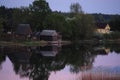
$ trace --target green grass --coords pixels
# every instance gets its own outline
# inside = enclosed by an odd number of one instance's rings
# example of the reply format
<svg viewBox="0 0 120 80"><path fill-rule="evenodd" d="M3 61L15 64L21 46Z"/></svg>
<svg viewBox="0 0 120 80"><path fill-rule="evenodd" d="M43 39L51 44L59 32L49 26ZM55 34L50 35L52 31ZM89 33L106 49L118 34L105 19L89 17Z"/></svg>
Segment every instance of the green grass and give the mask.
<svg viewBox="0 0 120 80"><path fill-rule="evenodd" d="M0 41L0 45L3 46L43 46L47 45L47 42L45 41L23 41L21 42L17 41L11 42L13 41Z"/></svg>
<svg viewBox="0 0 120 80"><path fill-rule="evenodd" d="M26 46L39 46L46 45L48 43L44 41L28 41L26 42L21 43Z"/></svg>

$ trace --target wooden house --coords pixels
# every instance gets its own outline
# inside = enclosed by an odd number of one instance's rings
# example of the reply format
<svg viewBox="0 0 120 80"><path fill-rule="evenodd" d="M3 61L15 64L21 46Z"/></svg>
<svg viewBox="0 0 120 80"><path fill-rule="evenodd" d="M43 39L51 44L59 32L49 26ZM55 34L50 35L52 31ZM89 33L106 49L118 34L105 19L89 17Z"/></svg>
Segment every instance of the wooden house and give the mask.
<svg viewBox="0 0 120 80"><path fill-rule="evenodd" d="M40 34L40 40L49 41L52 43L57 43L61 41L61 35L54 30L43 30Z"/></svg>
<svg viewBox="0 0 120 80"><path fill-rule="evenodd" d="M16 38L19 39L26 39L30 38L30 37L32 33L32 31L30 27L30 24L19 24L16 30Z"/></svg>
<svg viewBox="0 0 120 80"><path fill-rule="evenodd" d="M110 32L110 28L109 24L103 23L97 23L96 25L97 29L96 32L102 34L109 34Z"/></svg>

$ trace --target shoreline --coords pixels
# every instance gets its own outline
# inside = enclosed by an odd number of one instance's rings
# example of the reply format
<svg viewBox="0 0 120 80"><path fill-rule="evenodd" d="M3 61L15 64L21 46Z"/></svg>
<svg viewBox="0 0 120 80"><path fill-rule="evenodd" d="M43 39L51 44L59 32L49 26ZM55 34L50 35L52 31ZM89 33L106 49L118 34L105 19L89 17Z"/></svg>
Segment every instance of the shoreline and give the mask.
<svg viewBox="0 0 120 80"><path fill-rule="evenodd" d="M51 42L49 41L20 41L22 42L18 41L0 41L0 46L29 46L27 47L32 46L40 46L53 45L60 45L58 46L63 45L68 45L73 43L84 44L89 44L87 45L94 44L120 44L120 40L79 40L78 42L66 41L62 41L59 43L52 43L52 40Z"/></svg>
<svg viewBox="0 0 120 80"><path fill-rule="evenodd" d="M40 46L53 45L60 45L58 46L62 45L66 45L71 44L71 41L62 41L59 43L53 43L49 41L50 42L46 41L24 41L20 42L16 41L0 41L0 46L29 46L27 47L32 46Z"/></svg>

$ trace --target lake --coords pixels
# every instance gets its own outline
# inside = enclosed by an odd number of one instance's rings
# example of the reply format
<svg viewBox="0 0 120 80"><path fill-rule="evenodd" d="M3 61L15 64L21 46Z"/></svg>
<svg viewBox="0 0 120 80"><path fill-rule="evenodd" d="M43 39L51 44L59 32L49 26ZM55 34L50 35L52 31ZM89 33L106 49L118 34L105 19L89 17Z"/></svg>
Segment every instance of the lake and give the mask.
<svg viewBox="0 0 120 80"><path fill-rule="evenodd" d="M36 47L20 47L10 46L12 47L4 46L0 46L0 80L120 80L120 45L97 45L77 44L73 44L69 45L63 45L65 46L57 45L52 45Z"/></svg>

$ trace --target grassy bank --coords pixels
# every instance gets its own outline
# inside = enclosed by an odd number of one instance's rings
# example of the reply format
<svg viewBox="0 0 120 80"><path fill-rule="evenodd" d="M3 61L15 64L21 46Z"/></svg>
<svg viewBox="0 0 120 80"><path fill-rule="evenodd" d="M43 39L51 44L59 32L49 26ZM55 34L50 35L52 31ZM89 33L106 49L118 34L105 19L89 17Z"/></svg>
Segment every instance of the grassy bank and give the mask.
<svg viewBox="0 0 120 80"><path fill-rule="evenodd" d="M49 42L45 41L0 41L0 45L3 46L44 46L50 44ZM99 44L120 44L120 40L80 40L77 42L65 41L61 41L62 46L63 45L67 45L73 43L86 44L90 45Z"/></svg>
<svg viewBox="0 0 120 80"><path fill-rule="evenodd" d="M46 41L0 41L0 45L3 46L42 46L49 45L51 44ZM61 41L62 46L63 45L66 45L72 43L69 41Z"/></svg>
<svg viewBox="0 0 120 80"><path fill-rule="evenodd" d="M24 41L20 42L16 41L15 42L9 41L0 41L0 45L3 46L43 46L47 45L47 42L43 41L26 41L22 42Z"/></svg>

